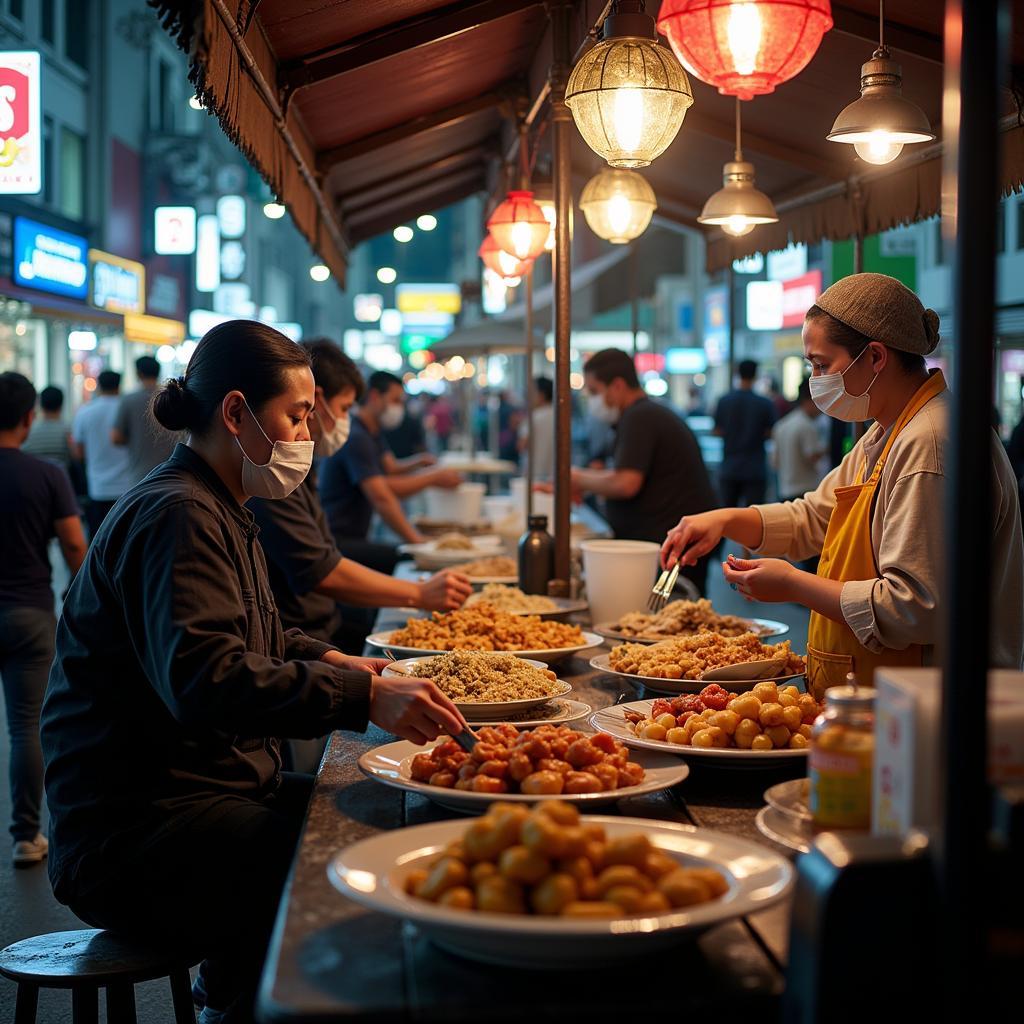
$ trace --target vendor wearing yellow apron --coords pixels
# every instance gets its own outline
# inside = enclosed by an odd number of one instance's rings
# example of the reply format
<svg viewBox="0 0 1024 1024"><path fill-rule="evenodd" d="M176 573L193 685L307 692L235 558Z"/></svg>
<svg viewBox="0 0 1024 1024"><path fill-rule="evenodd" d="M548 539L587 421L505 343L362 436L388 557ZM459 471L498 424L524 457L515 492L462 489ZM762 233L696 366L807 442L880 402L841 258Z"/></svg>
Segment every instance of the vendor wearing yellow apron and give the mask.
<svg viewBox="0 0 1024 1024"><path fill-rule="evenodd" d="M722 567L726 580L748 600L799 602L811 609L807 648L809 686L818 696L853 672L868 685L880 666L932 664L941 625L941 581L946 539L941 522L946 488L944 455L948 437L948 392L941 372L928 370L923 359L938 343L938 317L899 281L881 274L858 274L841 280L824 292L808 312L803 331L804 352L813 374L808 383L813 400L827 415L849 422L875 421L849 454L814 490L793 501L743 508L727 508L684 518L669 534L662 548L663 565L690 564L728 538L767 557L743 560L730 554ZM1017 482L1000 441L992 432L993 502L991 578L993 624L989 662L993 667L1024 668L1024 555ZM820 555L817 574L800 571L792 562Z"/></svg>

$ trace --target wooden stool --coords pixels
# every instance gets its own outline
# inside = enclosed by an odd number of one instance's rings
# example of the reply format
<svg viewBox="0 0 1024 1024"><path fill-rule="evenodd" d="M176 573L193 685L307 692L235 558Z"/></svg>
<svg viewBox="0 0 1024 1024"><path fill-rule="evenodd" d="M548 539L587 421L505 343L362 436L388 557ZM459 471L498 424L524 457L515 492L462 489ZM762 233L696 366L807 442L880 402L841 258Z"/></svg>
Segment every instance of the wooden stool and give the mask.
<svg viewBox="0 0 1024 1024"><path fill-rule="evenodd" d="M76 1024L95 1024L98 1020L98 988L105 987L108 1024L136 1024L134 984L164 977L169 978L174 1009L174 1024L195 1024L195 1012L192 1000L189 967L198 961L163 950L149 949L107 931L84 929L40 935L17 942L0 951L0 974L18 983L15 1024L35 1024L39 988L70 989L72 994L72 1021Z"/></svg>

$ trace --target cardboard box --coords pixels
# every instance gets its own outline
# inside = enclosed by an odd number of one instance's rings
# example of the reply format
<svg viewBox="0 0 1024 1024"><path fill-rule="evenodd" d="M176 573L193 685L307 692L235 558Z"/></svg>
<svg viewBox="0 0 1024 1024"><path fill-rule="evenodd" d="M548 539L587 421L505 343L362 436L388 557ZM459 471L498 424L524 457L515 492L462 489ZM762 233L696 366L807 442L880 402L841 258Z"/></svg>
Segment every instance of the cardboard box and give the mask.
<svg viewBox="0 0 1024 1024"><path fill-rule="evenodd" d="M876 671L876 746L873 773L873 833L877 835L903 835L913 828L931 830L938 824L939 812L941 676L938 668L888 668ZM988 677L989 781L994 784L1024 783L1024 673L1006 670L991 670Z"/></svg>

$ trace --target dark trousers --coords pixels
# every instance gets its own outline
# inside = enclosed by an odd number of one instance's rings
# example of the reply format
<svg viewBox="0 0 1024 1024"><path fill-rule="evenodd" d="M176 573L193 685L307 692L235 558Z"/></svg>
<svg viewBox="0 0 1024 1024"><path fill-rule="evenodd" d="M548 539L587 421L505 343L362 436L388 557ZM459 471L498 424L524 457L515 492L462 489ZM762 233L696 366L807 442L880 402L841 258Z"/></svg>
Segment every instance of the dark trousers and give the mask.
<svg viewBox="0 0 1024 1024"><path fill-rule="evenodd" d="M744 507L765 502L766 479L720 479L719 488L722 498L722 507L728 508L737 507Z"/></svg>
<svg viewBox="0 0 1024 1024"><path fill-rule="evenodd" d="M211 1009L226 1009L238 1000L232 1019L251 1020L255 993L284 883L300 834L313 782L312 776L284 773L279 791L262 801L227 795L211 800L208 809L197 819L152 844L141 855L118 867L115 875L77 899L67 900L76 915L91 925L146 939L150 943L163 941L194 951L205 958L200 973Z"/></svg>
<svg viewBox="0 0 1024 1024"><path fill-rule="evenodd" d="M90 499L85 508L85 517L89 531L90 540L95 536L101 524L116 502L115 500L106 501Z"/></svg>
<svg viewBox="0 0 1024 1024"><path fill-rule="evenodd" d="M39 730L40 711L54 654L55 618L52 611L27 607L0 608L0 667L10 740L9 780L13 812L10 831L16 841L31 840L38 834L43 788L43 766Z"/></svg>

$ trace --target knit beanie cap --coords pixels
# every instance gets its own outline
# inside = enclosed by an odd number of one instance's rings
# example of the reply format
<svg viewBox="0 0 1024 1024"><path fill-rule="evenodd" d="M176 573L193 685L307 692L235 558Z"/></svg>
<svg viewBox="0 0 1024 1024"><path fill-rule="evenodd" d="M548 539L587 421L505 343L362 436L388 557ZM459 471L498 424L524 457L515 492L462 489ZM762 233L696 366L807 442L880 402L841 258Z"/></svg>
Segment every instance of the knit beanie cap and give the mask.
<svg viewBox="0 0 1024 1024"><path fill-rule="evenodd" d="M935 350L939 340L939 317L933 310L925 308L915 293L895 278L880 273L860 273L843 278L824 291L816 301L816 305L836 319L866 336L891 348L925 356Z"/></svg>

